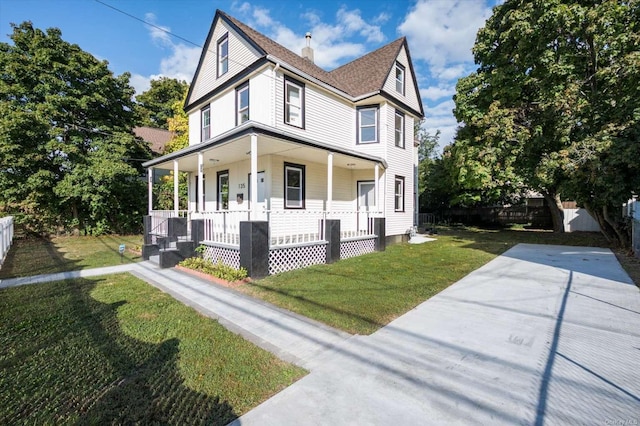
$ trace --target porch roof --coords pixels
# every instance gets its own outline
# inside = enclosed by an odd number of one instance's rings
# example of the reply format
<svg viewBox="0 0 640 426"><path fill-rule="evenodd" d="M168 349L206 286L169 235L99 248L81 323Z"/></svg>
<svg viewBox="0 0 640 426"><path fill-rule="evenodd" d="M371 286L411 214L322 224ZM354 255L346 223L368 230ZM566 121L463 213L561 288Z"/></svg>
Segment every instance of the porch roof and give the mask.
<svg viewBox="0 0 640 426"><path fill-rule="evenodd" d="M318 157L318 150L334 153L334 166L339 167L358 169L367 169L373 164L380 164L383 168L387 169L387 162L382 158L351 150L337 147L311 139L292 134L283 130L252 121L245 123L209 140L151 160L141 164L146 168L173 169L173 161L177 160L181 171L197 171L197 154L203 151L205 163L214 162L218 165L249 159L250 148L250 136L256 133L259 137L258 155L280 154L318 163L326 163L326 157ZM261 140L269 142L264 144Z"/></svg>

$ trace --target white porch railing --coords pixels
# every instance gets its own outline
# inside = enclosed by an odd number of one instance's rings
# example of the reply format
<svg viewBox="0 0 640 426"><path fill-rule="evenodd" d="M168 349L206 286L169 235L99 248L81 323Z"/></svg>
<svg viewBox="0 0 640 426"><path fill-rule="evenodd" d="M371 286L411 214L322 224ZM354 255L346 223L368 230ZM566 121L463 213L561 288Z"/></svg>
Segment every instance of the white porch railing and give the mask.
<svg viewBox="0 0 640 426"><path fill-rule="evenodd" d="M354 238L373 235L374 233L373 220L375 218L383 217L382 212L366 211L332 211L327 213L327 219L340 220L341 235L341 239Z"/></svg>
<svg viewBox="0 0 640 426"><path fill-rule="evenodd" d="M354 238L373 235L373 218L384 216L381 212L361 211L328 211L292 210L275 210L267 212L269 222L272 246L277 246L325 241L325 236L321 221L327 219L340 220L341 239Z"/></svg>
<svg viewBox="0 0 640 426"><path fill-rule="evenodd" d="M12 216L0 218L0 269L8 252L12 243L13 238L14 234L14 221Z"/></svg>
<svg viewBox="0 0 640 426"><path fill-rule="evenodd" d="M185 217L189 218L189 211L185 210L177 210L177 214L175 210L154 210L150 212L151 220L151 234L158 235L168 235L168 219L174 217Z"/></svg>
<svg viewBox="0 0 640 426"><path fill-rule="evenodd" d="M239 245L240 225L240 221L248 221L250 218L250 211L244 210L238 211L226 211L204 212L199 213L199 217L204 219L204 241L233 245Z"/></svg>

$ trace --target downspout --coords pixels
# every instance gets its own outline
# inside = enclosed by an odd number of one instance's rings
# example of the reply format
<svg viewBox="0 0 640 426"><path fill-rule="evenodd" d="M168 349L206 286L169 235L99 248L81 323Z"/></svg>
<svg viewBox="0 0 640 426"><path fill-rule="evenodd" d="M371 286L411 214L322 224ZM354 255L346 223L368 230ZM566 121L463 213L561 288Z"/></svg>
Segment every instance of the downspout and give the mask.
<svg viewBox="0 0 640 426"><path fill-rule="evenodd" d="M273 102L272 104L275 105L276 104L277 92L277 72L280 68L280 64L276 63L274 68L272 72L273 76L272 80L273 82L272 88L273 88L272 94ZM276 111L275 113L276 108L271 108L271 125L276 128Z"/></svg>

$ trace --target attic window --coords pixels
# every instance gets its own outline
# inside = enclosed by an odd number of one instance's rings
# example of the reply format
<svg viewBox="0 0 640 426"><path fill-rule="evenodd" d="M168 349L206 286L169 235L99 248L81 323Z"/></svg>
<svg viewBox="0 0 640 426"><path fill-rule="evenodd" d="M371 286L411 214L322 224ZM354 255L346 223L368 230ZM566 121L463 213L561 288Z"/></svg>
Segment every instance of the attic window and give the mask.
<svg viewBox="0 0 640 426"><path fill-rule="evenodd" d="M396 61L395 68L396 91L404 95L405 93L405 67L399 63L397 62Z"/></svg>
<svg viewBox="0 0 640 426"><path fill-rule="evenodd" d="M219 77L225 74L228 70L229 53L228 50L229 45L228 40L228 34L226 34L218 40L217 45L217 59L218 57L217 66L217 76Z"/></svg>

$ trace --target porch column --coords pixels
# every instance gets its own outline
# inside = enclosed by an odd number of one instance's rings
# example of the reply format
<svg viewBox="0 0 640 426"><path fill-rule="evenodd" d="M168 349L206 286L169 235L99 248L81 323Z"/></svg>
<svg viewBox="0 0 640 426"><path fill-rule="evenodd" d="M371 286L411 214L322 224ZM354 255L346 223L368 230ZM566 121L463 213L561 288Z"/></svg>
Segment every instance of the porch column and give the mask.
<svg viewBox="0 0 640 426"><path fill-rule="evenodd" d="M147 169L148 179L148 214L151 215L153 208L153 175L154 169L151 167Z"/></svg>
<svg viewBox="0 0 640 426"><path fill-rule="evenodd" d="M257 134L251 134L250 138L251 148L250 155L251 153L251 170L250 193L251 216L251 220L256 220L258 217L258 211L257 213L258 205L257 201L258 195L258 165L257 138Z"/></svg>
<svg viewBox="0 0 640 426"><path fill-rule="evenodd" d="M378 204L380 199L379 188L379 165L377 162L374 167L374 199L375 210L379 212Z"/></svg>
<svg viewBox="0 0 640 426"><path fill-rule="evenodd" d="M198 152L198 173L197 177L198 181L196 198L197 196L197 202L198 212L203 212L204 208L204 204L203 200L204 196L203 190L204 178L203 180L204 157L203 152Z"/></svg>
<svg viewBox="0 0 640 426"><path fill-rule="evenodd" d="M179 180L178 176L179 172L178 161L174 160L173 164L174 186L174 212L176 217L178 217L179 205Z"/></svg>
<svg viewBox="0 0 640 426"><path fill-rule="evenodd" d="M325 211L331 211L332 205L332 199L333 177L333 153L329 152L327 160L327 195L326 206Z"/></svg>

